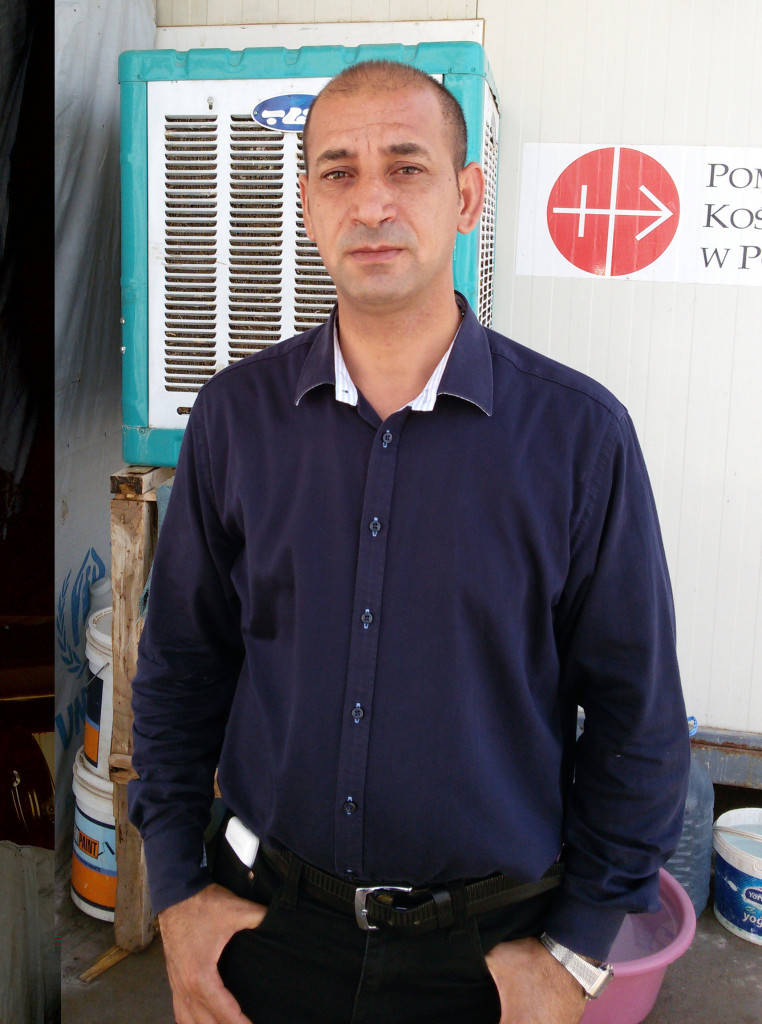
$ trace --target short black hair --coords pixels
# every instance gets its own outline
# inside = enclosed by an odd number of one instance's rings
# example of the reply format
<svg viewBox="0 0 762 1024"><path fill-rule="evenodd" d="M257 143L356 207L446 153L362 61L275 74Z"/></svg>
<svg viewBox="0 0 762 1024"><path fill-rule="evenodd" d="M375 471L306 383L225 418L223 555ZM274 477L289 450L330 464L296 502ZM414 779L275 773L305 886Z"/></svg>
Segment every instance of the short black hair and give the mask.
<svg viewBox="0 0 762 1024"><path fill-rule="evenodd" d="M451 136L454 166L457 173L465 167L467 152L467 126L461 105L449 90L425 72L406 63L388 60L368 60L349 66L329 81L313 102L308 113L302 134L305 169L307 173L309 127L312 113L323 94L350 93L371 87L389 90L408 86L432 89L438 97L446 126Z"/></svg>

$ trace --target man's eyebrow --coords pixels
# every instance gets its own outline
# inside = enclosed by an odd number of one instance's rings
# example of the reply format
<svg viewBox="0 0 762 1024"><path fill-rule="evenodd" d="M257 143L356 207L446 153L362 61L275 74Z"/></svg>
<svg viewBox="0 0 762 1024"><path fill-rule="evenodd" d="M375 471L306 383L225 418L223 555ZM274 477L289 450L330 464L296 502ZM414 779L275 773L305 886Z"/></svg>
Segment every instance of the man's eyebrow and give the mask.
<svg viewBox="0 0 762 1024"><path fill-rule="evenodd" d="M385 148L384 152L395 155L407 156L412 155L429 156L429 152L426 148L419 144L414 142L404 142L391 145Z"/></svg>
<svg viewBox="0 0 762 1024"><path fill-rule="evenodd" d="M326 150L317 157L315 163L318 165L344 159L349 159L355 157L356 153L345 148L338 148Z"/></svg>
<svg viewBox="0 0 762 1024"><path fill-rule="evenodd" d="M429 151L421 145L412 141L392 144L383 148L383 152L391 155L408 156L414 155L429 156ZM316 158L315 165L319 166L326 163L355 158L357 155L356 151L343 148L329 149L324 151Z"/></svg>

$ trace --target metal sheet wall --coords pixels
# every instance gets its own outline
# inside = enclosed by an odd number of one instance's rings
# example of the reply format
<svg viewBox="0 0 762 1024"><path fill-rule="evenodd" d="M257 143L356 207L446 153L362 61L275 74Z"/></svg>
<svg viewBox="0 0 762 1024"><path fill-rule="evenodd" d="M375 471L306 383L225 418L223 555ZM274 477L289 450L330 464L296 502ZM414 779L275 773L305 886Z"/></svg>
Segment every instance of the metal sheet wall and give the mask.
<svg viewBox="0 0 762 1024"><path fill-rule="evenodd" d="M156 26L183 25L246 24L340 22L370 22L477 18L477 0L378 0L371 4L364 0L156 0Z"/></svg>
<svg viewBox="0 0 762 1024"><path fill-rule="evenodd" d="M620 4L588 0L570 6L562 0L502 4L501 0L479 0L479 17L484 17L487 49L503 105L498 215L496 323L512 336L600 379L629 406L640 435L658 504L677 605L679 650L688 707L704 726L762 732L762 408L758 395L762 356L762 269L756 288L593 278L585 279L515 276L515 264L522 146L529 142L576 142L605 145L760 146L762 124L755 74L762 45L762 12L756 0L733 0L719 8L707 0L641 0Z"/></svg>

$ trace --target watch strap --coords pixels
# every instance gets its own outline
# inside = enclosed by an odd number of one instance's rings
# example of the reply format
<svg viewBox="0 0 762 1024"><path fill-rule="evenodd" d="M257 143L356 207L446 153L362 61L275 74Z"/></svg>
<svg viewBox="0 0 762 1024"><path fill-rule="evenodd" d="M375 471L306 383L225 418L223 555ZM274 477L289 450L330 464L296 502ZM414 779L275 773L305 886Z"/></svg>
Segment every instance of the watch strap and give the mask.
<svg viewBox="0 0 762 1024"><path fill-rule="evenodd" d="M540 940L549 953L577 980L585 991L586 998L591 999L597 998L603 991L613 976L613 968L611 964L603 964L599 966L592 964L568 948L555 941L544 932Z"/></svg>

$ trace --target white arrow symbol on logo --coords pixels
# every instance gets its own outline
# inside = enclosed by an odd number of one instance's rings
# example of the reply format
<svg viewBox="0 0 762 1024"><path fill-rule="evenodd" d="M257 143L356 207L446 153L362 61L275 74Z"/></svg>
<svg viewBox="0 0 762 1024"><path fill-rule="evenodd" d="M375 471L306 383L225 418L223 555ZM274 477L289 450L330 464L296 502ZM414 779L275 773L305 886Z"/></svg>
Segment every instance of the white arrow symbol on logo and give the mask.
<svg viewBox="0 0 762 1024"><path fill-rule="evenodd" d="M578 208L553 208L553 213L577 214L579 218L577 235L584 238L586 217L592 215L604 215L609 217L609 233L607 249L606 274L610 275L613 244L613 234L614 220L618 216L654 217L654 221L635 236L636 241L641 240L671 217L674 213L644 185L640 185L639 190L658 208L654 211L617 209L615 204L616 186L618 178L620 147L615 148L611 193L612 205L606 209L587 208L586 204L587 198L587 185L581 185L580 204Z"/></svg>
<svg viewBox="0 0 762 1024"><path fill-rule="evenodd" d="M645 237L668 219L673 216L673 212L645 186L641 185L639 189L658 209L655 211L639 210L605 209L588 208L586 204L587 192L587 185L581 185L580 207L574 208L565 208L553 207L553 213L579 214L578 238L584 237L586 215L591 215L652 217L657 218L651 224L635 236L638 241Z"/></svg>

